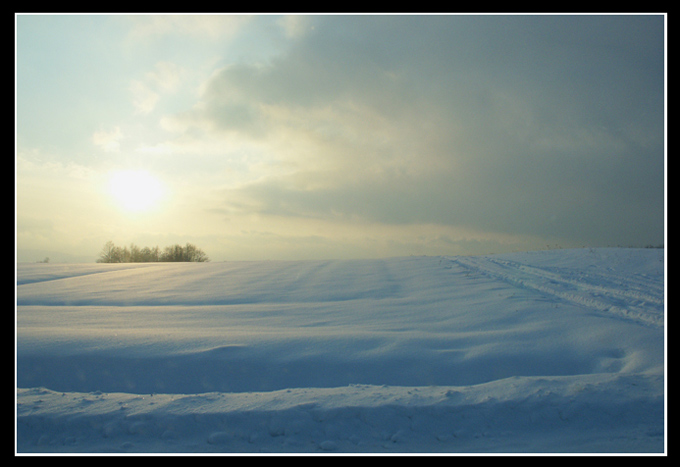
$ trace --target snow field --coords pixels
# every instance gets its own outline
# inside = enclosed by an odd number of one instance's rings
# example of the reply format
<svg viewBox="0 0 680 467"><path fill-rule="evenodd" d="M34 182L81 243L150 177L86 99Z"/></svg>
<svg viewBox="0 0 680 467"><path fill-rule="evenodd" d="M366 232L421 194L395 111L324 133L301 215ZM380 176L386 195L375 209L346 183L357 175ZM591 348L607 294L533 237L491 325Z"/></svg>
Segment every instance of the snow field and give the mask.
<svg viewBox="0 0 680 467"><path fill-rule="evenodd" d="M18 264L17 278L17 452L353 453L442 452L663 452L665 448L664 391L664 250L642 249L582 249L470 257L418 257L346 261L250 262L183 264Z"/></svg>

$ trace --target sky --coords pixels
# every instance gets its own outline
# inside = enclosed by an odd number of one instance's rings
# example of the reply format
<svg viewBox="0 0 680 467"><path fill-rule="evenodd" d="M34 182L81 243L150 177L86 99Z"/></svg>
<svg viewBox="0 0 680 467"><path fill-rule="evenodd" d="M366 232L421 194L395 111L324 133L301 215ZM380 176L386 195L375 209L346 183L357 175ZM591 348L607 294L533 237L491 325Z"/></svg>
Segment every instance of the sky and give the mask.
<svg viewBox="0 0 680 467"><path fill-rule="evenodd" d="M460 15L456 14L256 15L104 15L16 14L15 57L15 177L17 261L95 261L107 240L119 245L160 246L194 243L214 261L370 258L415 255L469 255L558 248L614 246L637 247L665 244L666 106L665 15Z"/></svg>

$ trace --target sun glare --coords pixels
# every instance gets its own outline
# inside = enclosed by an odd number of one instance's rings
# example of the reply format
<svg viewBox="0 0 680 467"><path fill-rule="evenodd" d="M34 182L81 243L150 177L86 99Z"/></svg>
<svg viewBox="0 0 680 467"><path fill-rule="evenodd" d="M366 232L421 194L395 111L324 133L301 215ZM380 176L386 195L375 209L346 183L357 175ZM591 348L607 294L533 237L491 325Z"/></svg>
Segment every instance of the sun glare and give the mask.
<svg viewBox="0 0 680 467"><path fill-rule="evenodd" d="M111 194L121 206L123 208L128 211L146 211L155 207L162 197L164 189L161 183L157 178L145 171L132 170L116 171L110 176L109 183L109 190Z"/></svg>

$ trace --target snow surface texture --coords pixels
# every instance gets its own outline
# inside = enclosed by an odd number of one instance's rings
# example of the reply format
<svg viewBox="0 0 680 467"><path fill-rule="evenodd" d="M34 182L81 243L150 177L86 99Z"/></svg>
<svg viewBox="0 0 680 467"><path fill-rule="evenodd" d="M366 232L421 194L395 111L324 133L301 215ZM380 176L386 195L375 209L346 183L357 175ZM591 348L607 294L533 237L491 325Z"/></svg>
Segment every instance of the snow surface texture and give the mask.
<svg viewBox="0 0 680 467"><path fill-rule="evenodd" d="M412 257L372 260L111 264L19 264L17 272L17 452L221 453L482 453L665 452L664 343L664 251L656 249L578 249L467 257Z"/></svg>

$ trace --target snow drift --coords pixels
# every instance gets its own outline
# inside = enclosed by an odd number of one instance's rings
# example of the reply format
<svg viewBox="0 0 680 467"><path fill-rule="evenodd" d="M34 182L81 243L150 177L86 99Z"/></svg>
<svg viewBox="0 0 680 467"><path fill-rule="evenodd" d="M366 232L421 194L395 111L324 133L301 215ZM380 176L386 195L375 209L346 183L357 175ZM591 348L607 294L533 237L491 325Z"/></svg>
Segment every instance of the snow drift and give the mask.
<svg viewBox="0 0 680 467"><path fill-rule="evenodd" d="M468 257L414 257L371 260L110 264L19 264L17 268L16 359L17 405L16 452L311 452L349 453L354 452L641 452L665 452L664 309L664 251L656 249L579 249Z"/></svg>

